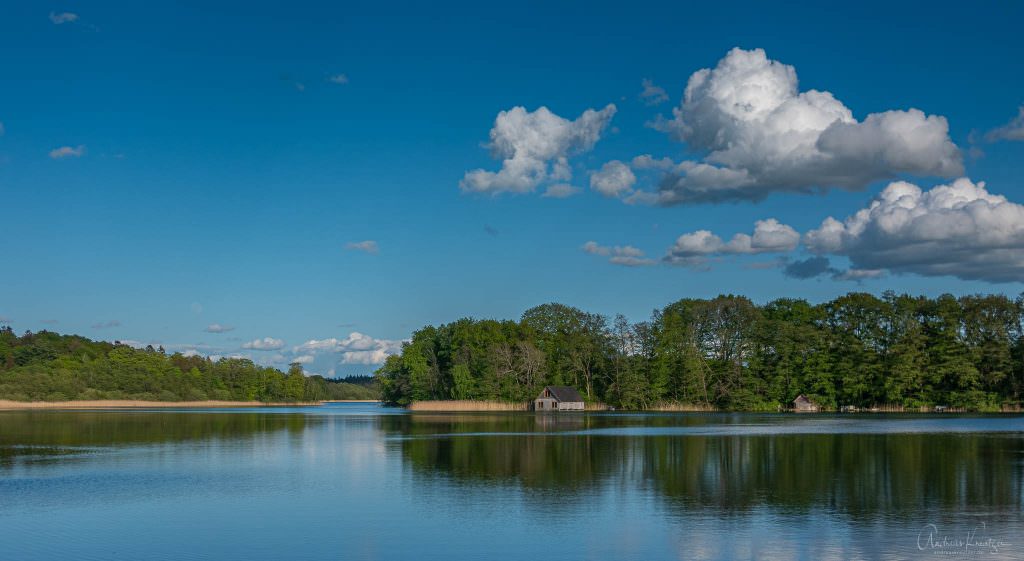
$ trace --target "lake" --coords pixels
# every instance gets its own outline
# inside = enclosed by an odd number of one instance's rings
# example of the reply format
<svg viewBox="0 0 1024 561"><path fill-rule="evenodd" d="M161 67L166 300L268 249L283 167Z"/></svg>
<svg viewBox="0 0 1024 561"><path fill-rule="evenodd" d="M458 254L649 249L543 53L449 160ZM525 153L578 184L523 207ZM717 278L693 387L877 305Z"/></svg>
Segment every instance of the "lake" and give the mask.
<svg viewBox="0 0 1024 561"><path fill-rule="evenodd" d="M297 559L472 560L517 559L1024 559L1024 416L653 414L408 413L371 404L334 404L312 408L145 411L0 411L0 560L170 559L291 560Z"/></svg>

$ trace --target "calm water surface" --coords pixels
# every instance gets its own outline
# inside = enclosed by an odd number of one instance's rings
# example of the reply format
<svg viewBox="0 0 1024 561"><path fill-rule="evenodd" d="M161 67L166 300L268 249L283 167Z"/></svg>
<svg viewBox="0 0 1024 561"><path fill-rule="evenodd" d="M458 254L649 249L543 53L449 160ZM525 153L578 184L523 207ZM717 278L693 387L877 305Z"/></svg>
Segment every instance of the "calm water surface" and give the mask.
<svg viewBox="0 0 1024 561"><path fill-rule="evenodd" d="M336 404L318 408L229 410L70 412L0 412L0 560L103 559L394 559L459 561L465 559L1024 559L1024 416L823 416L699 414L415 414L363 404Z"/></svg>

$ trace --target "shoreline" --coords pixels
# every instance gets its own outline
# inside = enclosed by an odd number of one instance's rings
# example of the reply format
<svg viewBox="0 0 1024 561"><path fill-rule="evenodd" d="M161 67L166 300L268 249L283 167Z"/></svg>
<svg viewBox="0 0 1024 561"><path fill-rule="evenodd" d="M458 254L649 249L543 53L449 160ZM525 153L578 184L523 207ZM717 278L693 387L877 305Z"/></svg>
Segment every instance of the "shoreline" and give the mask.
<svg viewBox="0 0 1024 561"><path fill-rule="evenodd" d="M956 407L950 407L937 410L933 407L919 408L899 408L891 406L861 408L851 411L824 409L813 411L802 411L791 409L767 410L731 410L698 404L676 403L657 403L645 409L618 409L599 403L586 403L584 411L591 412L650 413L695 413L718 414L746 413L757 414L781 414L807 416L856 415L946 415L973 414L1019 414L1024 413L1020 408L1003 408L998 411L977 411ZM529 402L509 402L478 400L424 400L411 402L403 408L411 412L431 412L436 413L453 412L535 412Z"/></svg>
<svg viewBox="0 0 1024 561"><path fill-rule="evenodd" d="M425 400L410 403L404 409L414 412L487 412L508 411L533 412L532 402L511 402L476 400ZM588 403L584 406L586 411L604 411L609 410L608 406L602 403Z"/></svg>
<svg viewBox="0 0 1024 561"><path fill-rule="evenodd" d="M9 410L58 410L103 409L162 409L185 408L240 408L263 407L297 407L320 406L327 402L300 402L292 403L248 401L226 401L218 400L173 402L167 401L121 400L85 400L50 402L43 401L27 402L4 400L0 400L0 411Z"/></svg>

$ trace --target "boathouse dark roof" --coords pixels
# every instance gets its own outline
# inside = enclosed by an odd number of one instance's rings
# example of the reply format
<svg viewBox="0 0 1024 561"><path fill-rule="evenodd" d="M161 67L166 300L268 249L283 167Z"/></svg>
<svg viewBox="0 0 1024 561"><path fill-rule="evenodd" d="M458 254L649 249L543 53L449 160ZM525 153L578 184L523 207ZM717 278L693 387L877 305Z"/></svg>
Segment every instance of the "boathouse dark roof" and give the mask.
<svg viewBox="0 0 1024 561"><path fill-rule="evenodd" d="M546 388L555 399L560 402L584 402L583 398L575 388L566 386L547 386Z"/></svg>

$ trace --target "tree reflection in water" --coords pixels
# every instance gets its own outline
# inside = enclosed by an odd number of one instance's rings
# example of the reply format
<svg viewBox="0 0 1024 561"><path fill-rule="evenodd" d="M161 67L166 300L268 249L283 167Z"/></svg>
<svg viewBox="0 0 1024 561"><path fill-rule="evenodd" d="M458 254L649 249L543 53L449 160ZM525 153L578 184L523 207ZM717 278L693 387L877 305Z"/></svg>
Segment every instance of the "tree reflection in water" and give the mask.
<svg viewBox="0 0 1024 561"><path fill-rule="evenodd" d="M0 470L27 463L42 463L59 460L64 461L105 449L128 446L139 446L215 440L237 442L284 430L293 435L300 435L309 426L321 423L322 419L301 413L268 414L260 412L225 411L208 413L193 411L178 412L158 411L18 411L0 413Z"/></svg>
<svg viewBox="0 0 1024 561"><path fill-rule="evenodd" d="M462 483L518 486L527 491L557 492L560 498L573 503L574 495L591 494L620 481L661 496L668 509L711 509L721 514L769 507L781 513L803 513L818 509L859 518L915 516L924 511L969 512L1024 511L1024 438L1016 432L969 433L937 432L744 434L741 416L625 415L420 414L380 418L381 428L395 440L404 460L422 477L443 476ZM723 424L737 428L728 434L672 432L657 429L714 427Z"/></svg>

